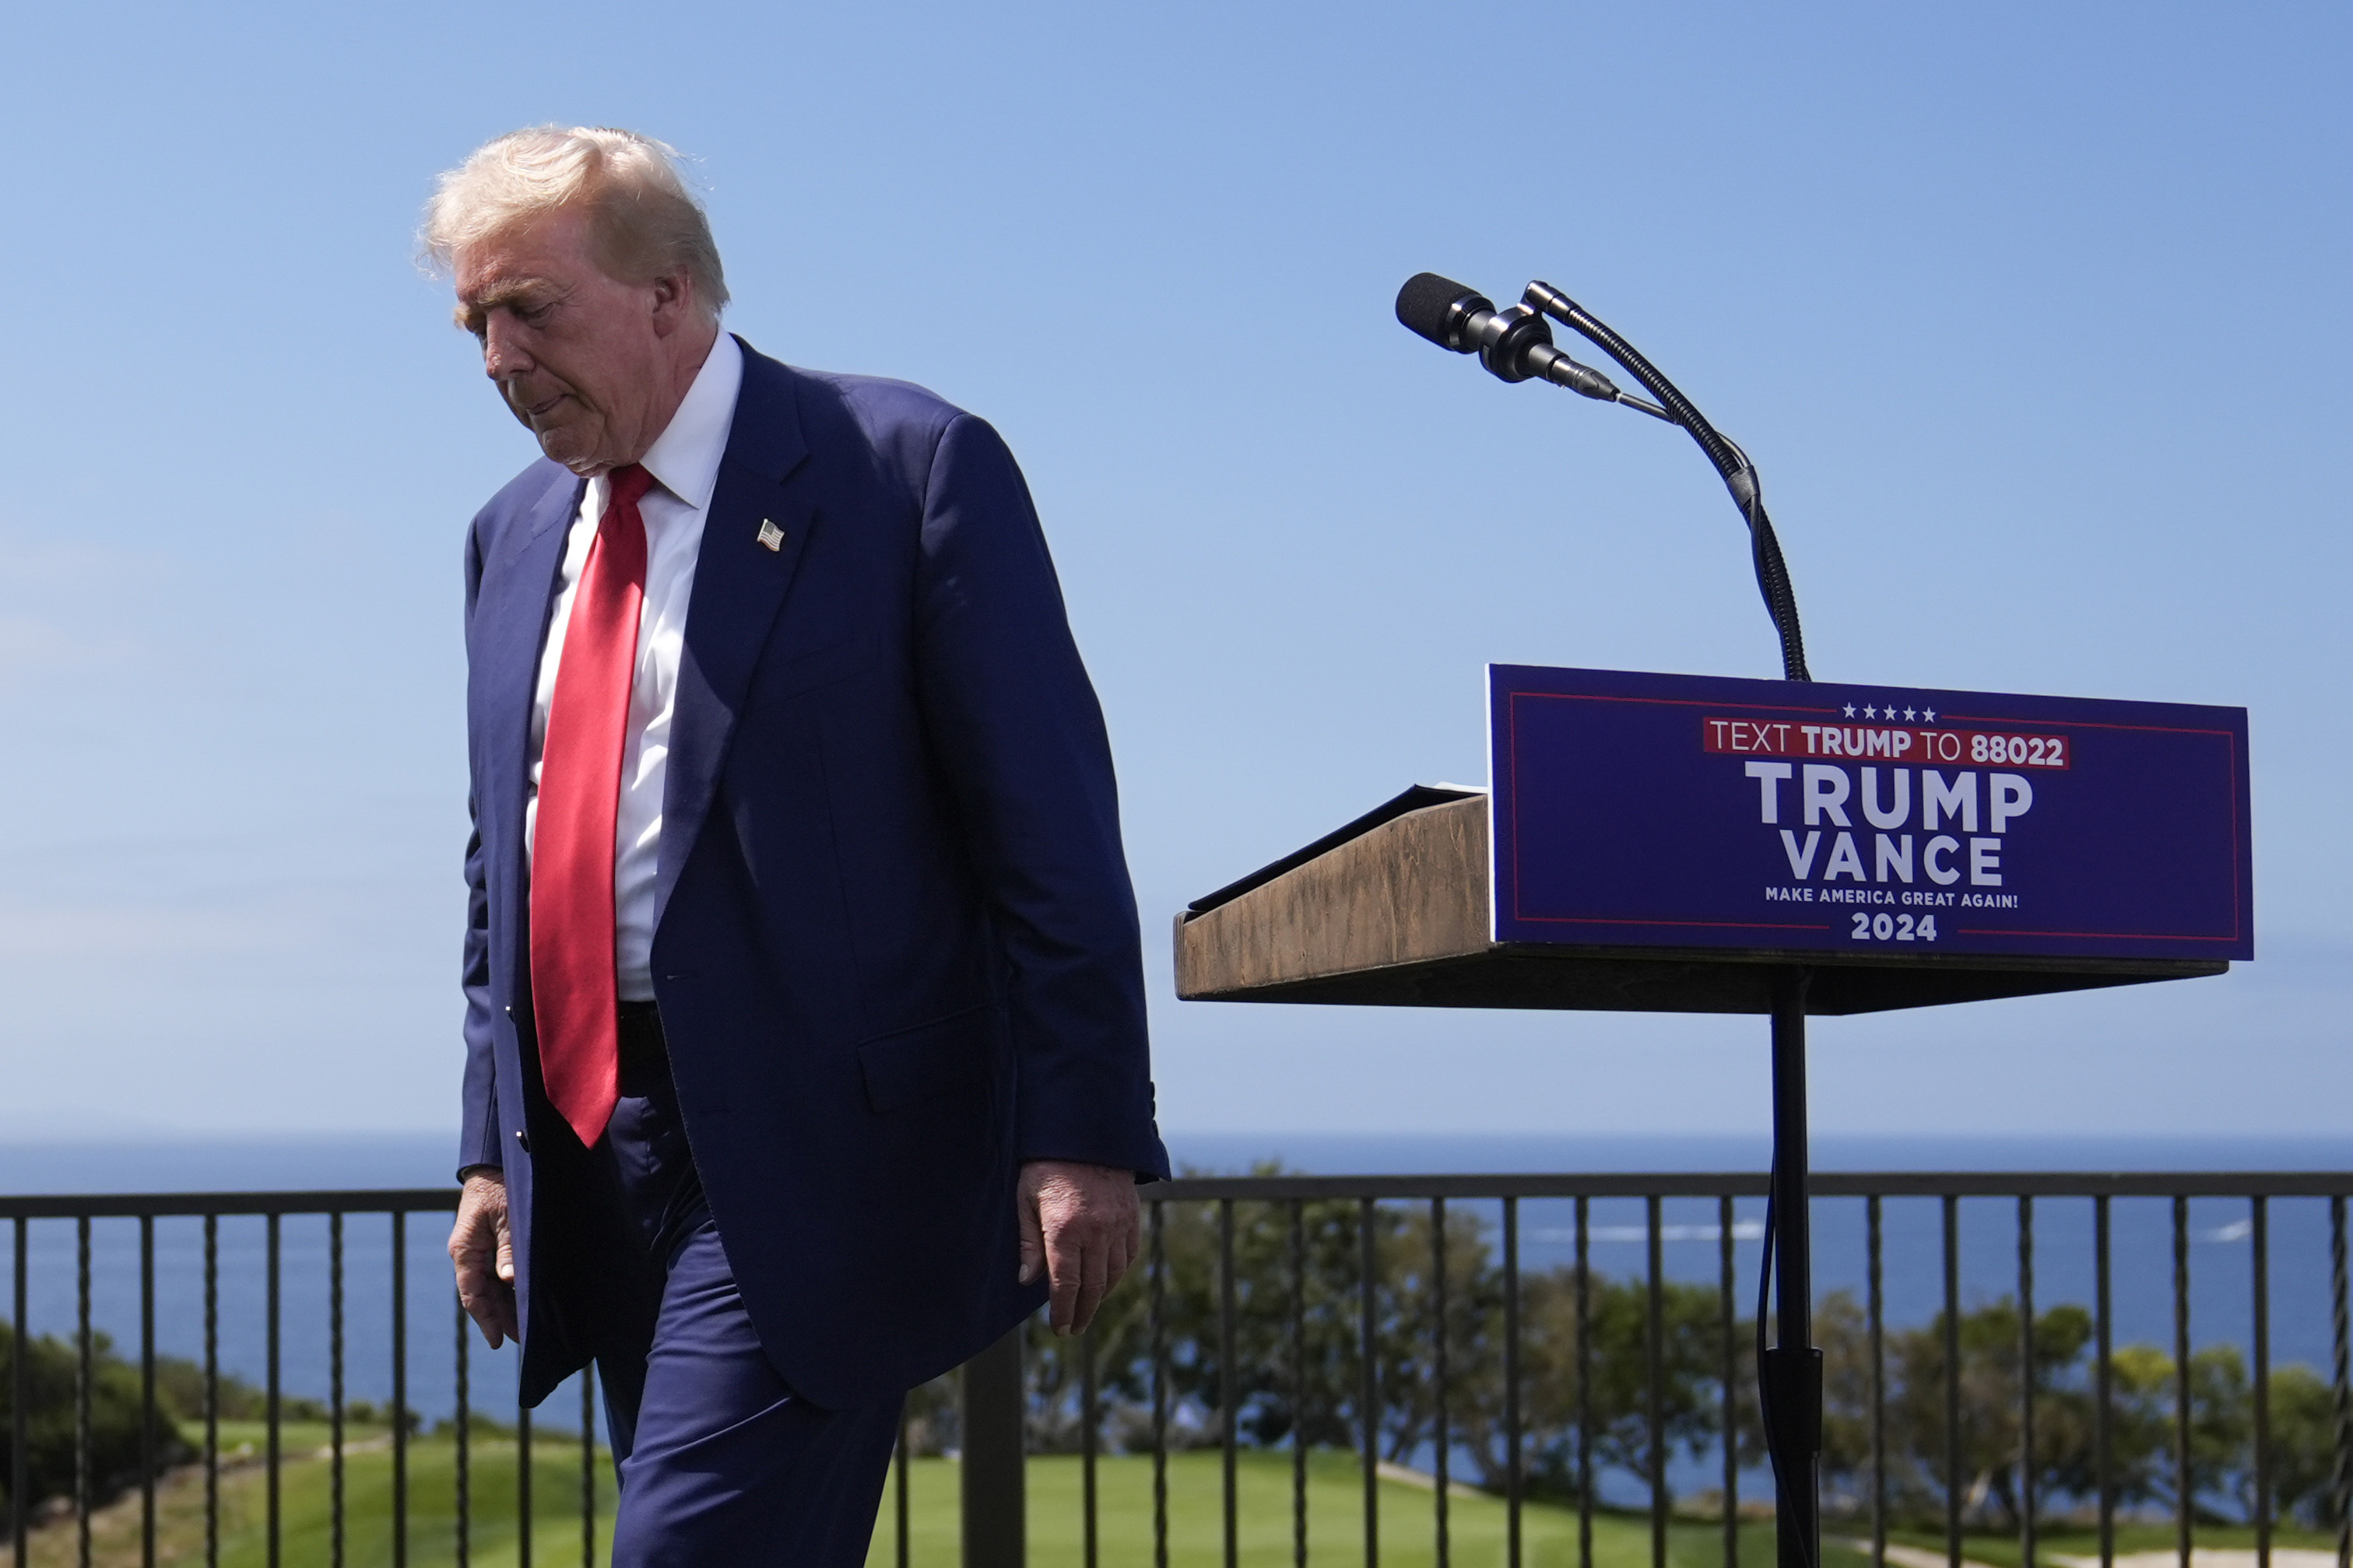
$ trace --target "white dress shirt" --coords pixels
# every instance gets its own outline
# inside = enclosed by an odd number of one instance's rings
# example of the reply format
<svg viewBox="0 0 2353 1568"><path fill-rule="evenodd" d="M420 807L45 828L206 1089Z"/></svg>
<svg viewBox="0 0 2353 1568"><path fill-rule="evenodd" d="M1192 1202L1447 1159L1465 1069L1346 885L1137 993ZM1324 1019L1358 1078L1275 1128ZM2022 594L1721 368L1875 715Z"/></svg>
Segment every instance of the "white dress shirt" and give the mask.
<svg viewBox="0 0 2353 1568"><path fill-rule="evenodd" d="M665 781L679 665L703 524L732 425L743 374L742 351L733 338L722 331L675 416L640 461L655 480L638 506L647 534L647 565L617 817L615 877L617 980L621 999L652 998L649 957ZM610 491L607 479L589 480L561 563L557 595L539 666L530 733L526 847L533 837L545 728L575 593Z"/></svg>

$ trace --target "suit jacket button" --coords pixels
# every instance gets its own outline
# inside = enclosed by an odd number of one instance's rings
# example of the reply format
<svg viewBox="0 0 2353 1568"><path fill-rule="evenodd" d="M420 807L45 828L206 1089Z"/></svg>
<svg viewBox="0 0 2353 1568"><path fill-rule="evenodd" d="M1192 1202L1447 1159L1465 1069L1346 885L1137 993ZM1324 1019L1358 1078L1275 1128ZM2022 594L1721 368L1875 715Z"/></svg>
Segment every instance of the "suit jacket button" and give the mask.
<svg viewBox="0 0 2353 1568"><path fill-rule="evenodd" d="M514 1135L516 1141L524 1154L528 1155L532 1152L531 1144L527 1132L522 1130L517 1130Z"/></svg>

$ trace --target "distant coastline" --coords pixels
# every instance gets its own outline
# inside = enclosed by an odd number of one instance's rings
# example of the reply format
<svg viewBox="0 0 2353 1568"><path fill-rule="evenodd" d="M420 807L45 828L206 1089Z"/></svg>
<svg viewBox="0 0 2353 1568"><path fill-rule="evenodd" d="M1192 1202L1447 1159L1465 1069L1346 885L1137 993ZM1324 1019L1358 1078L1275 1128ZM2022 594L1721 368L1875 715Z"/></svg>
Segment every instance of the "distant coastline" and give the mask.
<svg viewBox="0 0 2353 1568"><path fill-rule="evenodd" d="M0 1132L0 1193L290 1190L436 1186L454 1182L457 1135L451 1131L283 1135L114 1134L89 1139ZM1177 1166L1208 1173L1239 1173L1274 1161L1288 1170L1332 1174L1506 1172L1761 1171L1770 1163L1769 1141L1760 1134L1588 1134L1179 1131L1167 1136ZM1831 1132L1813 1140L1812 1163L1823 1170L2327 1170L2353 1168L2353 1132L2344 1137L2149 1134L1877 1135Z"/></svg>

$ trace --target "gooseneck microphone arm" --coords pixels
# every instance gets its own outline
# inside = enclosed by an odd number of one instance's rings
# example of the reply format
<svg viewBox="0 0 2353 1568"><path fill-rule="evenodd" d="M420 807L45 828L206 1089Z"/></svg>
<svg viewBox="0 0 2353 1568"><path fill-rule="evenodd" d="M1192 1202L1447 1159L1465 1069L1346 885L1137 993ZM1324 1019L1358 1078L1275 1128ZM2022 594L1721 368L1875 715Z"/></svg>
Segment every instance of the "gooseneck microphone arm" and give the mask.
<svg viewBox="0 0 2353 1568"><path fill-rule="evenodd" d="M1778 634L1786 679L1810 681L1799 615L1787 568L1761 496L1761 482L1753 465L1740 448L1715 430L1681 392L1625 340L1559 290L1542 281L1532 281L1525 291L1524 302L1567 325L1599 346L1646 388L1696 442L1718 471L1750 528L1754 565L1759 589Z"/></svg>
<svg viewBox="0 0 2353 1568"><path fill-rule="evenodd" d="M1531 282L1521 303L1498 311L1488 299L1463 286L1429 272L1410 278L1398 296L1397 313L1400 323L1444 349L1478 356L1488 371L1508 383L1540 378L1600 401L1621 404L1686 429L1717 469L1749 527L1756 579L1779 639L1785 679L1810 680L1794 591L1763 500L1757 470L1737 446L1716 431L1680 391L1617 333L1549 284ZM1559 321L1599 346L1658 400L1655 404L1620 391L1602 373L1579 363L1554 346L1546 315Z"/></svg>

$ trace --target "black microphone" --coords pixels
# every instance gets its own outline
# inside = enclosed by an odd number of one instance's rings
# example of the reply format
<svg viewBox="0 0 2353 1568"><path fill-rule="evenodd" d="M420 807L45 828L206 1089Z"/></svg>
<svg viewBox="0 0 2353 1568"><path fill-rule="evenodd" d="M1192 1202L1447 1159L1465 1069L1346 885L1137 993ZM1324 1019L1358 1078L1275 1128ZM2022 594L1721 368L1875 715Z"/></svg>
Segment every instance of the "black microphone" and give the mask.
<svg viewBox="0 0 2353 1568"><path fill-rule="evenodd" d="M1555 346L1549 324L1540 311L1523 302L1498 312L1492 301L1471 288L1425 271L1409 279L1397 296L1396 313L1401 325L1440 346L1460 353L1476 353L1486 369L1507 384L1540 378L1599 401L1641 403L1626 397L1604 374L1576 362Z"/></svg>
<svg viewBox="0 0 2353 1568"><path fill-rule="evenodd" d="M1493 317L1493 302L1472 289L1430 272L1420 272L1407 280L1396 299L1396 315L1400 323L1436 344L1457 353L1472 353L1478 345L1468 335L1472 317Z"/></svg>
<svg viewBox="0 0 2353 1568"><path fill-rule="evenodd" d="M1540 377L1595 399L1619 403L1686 429L1717 468L1750 530L1757 584L1782 644L1785 679L1810 680L1794 595L1776 537L1764 508L1755 468L1739 448L1714 429L1693 405L1626 341L1548 283L1532 281L1520 302L1499 312L1488 298L1455 281L1425 271L1408 279L1398 295L1395 310L1400 324L1451 353L1477 353L1489 371L1508 384ZM1656 403L1620 392L1603 374L1571 360L1554 346L1545 315L1554 316L1606 352L1660 400Z"/></svg>

